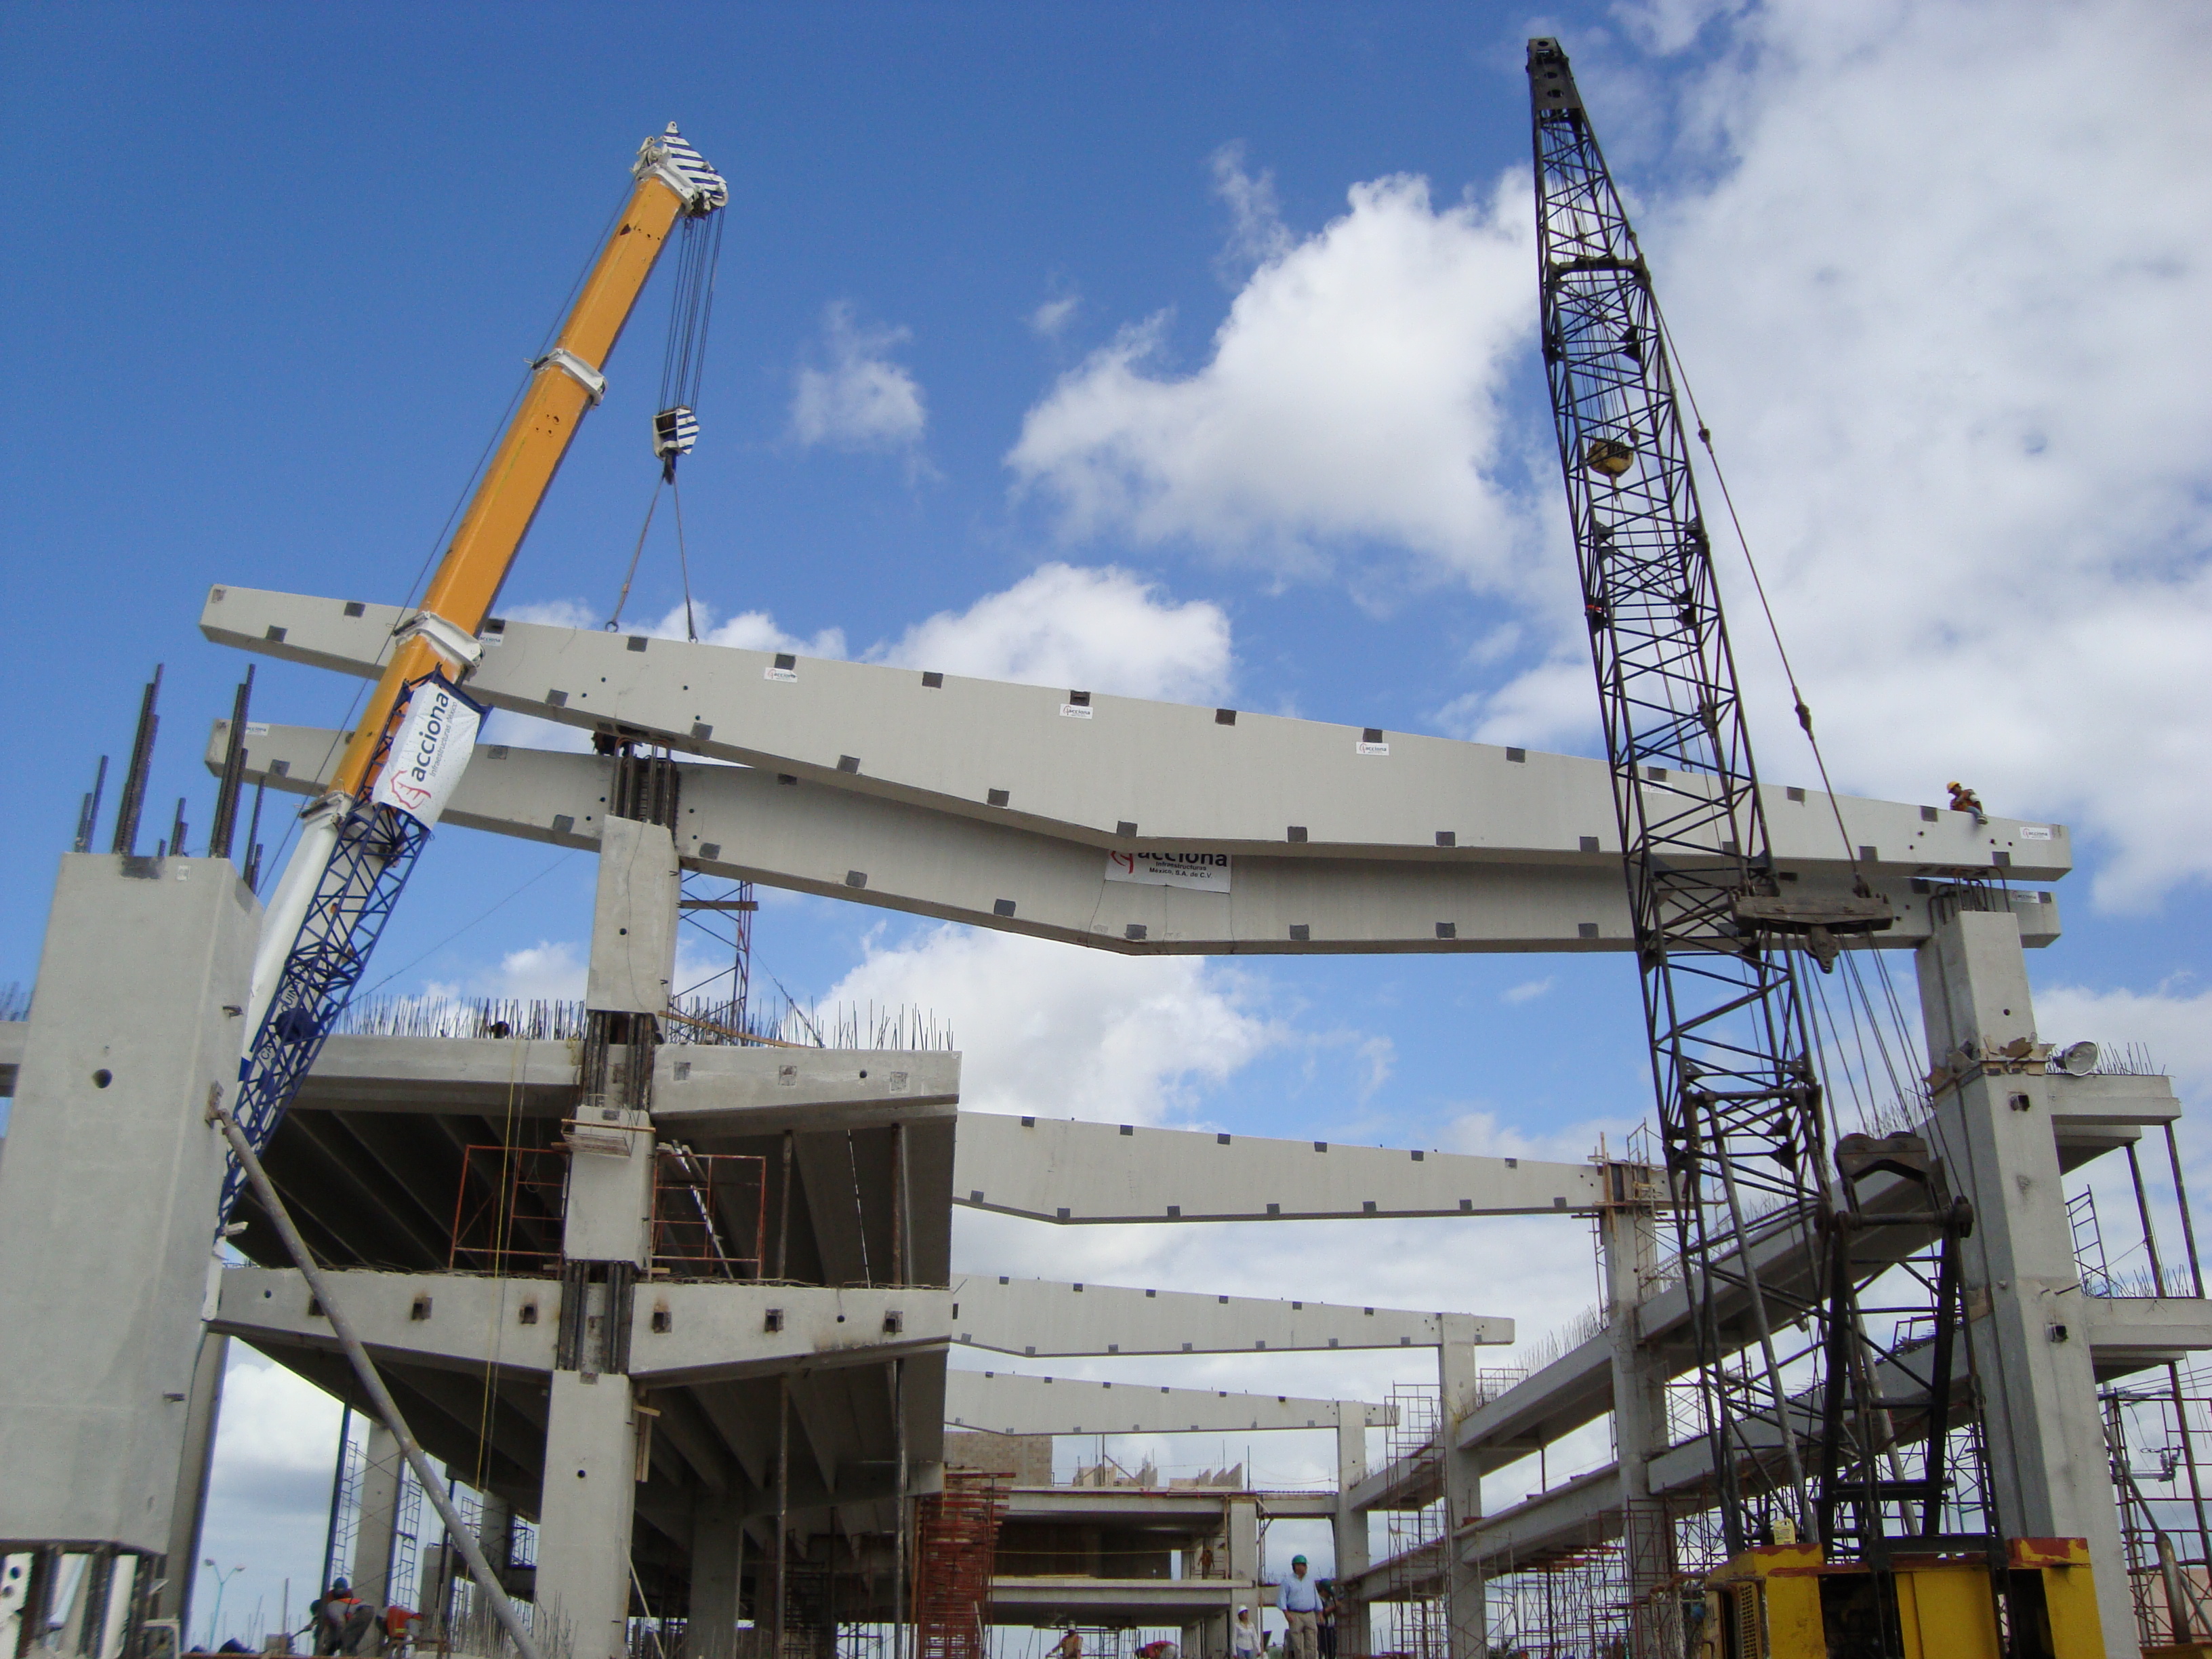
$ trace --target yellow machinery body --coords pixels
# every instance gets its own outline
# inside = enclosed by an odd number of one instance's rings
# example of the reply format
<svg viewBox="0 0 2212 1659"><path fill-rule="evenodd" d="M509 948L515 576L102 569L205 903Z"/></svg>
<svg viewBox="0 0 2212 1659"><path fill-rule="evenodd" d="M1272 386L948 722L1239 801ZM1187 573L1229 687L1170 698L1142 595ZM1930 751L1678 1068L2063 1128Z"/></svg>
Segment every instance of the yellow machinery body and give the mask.
<svg viewBox="0 0 2212 1659"><path fill-rule="evenodd" d="M1869 1659L1890 1650L1908 1659L2103 1659L2105 1650L2086 1541L2079 1539L2015 1539L2008 1543L2007 1584L1993 1586L1990 1562L1981 1554L1894 1555L1891 1564L1892 1597L1883 1597L1878 1576L1859 1562L1828 1565L1816 1545L1790 1544L1756 1547L1741 1554L1706 1580L1705 1611L1697 1650L1699 1659ZM2005 1595L2016 1632L2009 1656L1999 1634L1996 1601Z"/></svg>

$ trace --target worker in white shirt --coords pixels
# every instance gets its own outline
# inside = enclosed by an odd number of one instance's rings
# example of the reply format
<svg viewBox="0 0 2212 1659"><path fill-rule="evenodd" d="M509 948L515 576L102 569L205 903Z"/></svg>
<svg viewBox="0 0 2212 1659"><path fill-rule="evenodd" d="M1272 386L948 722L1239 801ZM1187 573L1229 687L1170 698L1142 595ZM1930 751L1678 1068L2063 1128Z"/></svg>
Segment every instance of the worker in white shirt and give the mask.
<svg viewBox="0 0 2212 1659"><path fill-rule="evenodd" d="M1261 1650L1258 1632L1251 1624L1249 1608L1238 1607L1231 1629L1231 1659L1258 1659Z"/></svg>
<svg viewBox="0 0 2212 1659"><path fill-rule="evenodd" d="M1279 1586L1278 1606L1284 1612L1288 1627L1286 1640L1288 1659L1318 1659L1318 1618L1322 1603L1317 1583L1309 1576L1307 1558L1301 1553L1291 1558L1291 1577Z"/></svg>

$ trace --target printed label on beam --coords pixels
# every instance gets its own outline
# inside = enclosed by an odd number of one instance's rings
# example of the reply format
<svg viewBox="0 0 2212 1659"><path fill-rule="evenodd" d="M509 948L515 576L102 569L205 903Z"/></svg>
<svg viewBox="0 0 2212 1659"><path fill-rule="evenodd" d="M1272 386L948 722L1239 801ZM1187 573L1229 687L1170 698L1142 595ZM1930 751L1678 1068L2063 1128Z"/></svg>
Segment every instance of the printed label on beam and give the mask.
<svg viewBox="0 0 2212 1659"><path fill-rule="evenodd" d="M1231 855L1217 852L1181 852L1166 849L1128 853L1109 852L1106 854L1106 881L1185 888L1225 894L1231 890Z"/></svg>

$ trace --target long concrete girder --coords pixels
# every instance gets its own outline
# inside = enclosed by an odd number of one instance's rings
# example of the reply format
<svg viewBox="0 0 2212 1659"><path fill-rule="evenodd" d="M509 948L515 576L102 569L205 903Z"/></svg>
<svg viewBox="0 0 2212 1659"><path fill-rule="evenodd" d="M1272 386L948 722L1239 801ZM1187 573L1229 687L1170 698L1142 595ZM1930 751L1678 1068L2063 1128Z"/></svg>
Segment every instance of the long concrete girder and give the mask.
<svg viewBox="0 0 2212 1659"><path fill-rule="evenodd" d="M1147 1627L1182 1626L1225 1614L1238 1605L1275 1605L1276 1587L1231 1579L1123 1579L1098 1577L998 1576L991 1580L990 1607L994 1622L1047 1626L1070 1621L1083 1624L1107 1623Z"/></svg>
<svg viewBox="0 0 2212 1659"><path fill-rule="evenodd" d="M1441 1341L1439 1316L1409 1311L984 1275L965 1275L951 1286L957 1342L1030 1357L1304 1351L1437 1346ZM1511 1319L1486 1317L1478 1322L1480 1342L1509 1343L1514 1339Z"/></svg>
<svg viewBox="0 0 2212 1659"><path fill-rule="evenodd" d="M1528 1378L1471 1412L1460 1423L1457 1444L1478 1458L1486 1472L1500 1468L1603 1415L1613 1407L1610 1337L1601 1331L1577 1344ZM2118 1137L2142 1124L2172 1121L2180 1109L2167 1078L2118 1075L2073 1078L2057 1074L2043 1079L2052 1091L2051 1129L2064 1165L2070 1169L2118 1143ZM1637 1305L1638 1340L1657 1352L1668 1376L1679 1375L1694 1362L1686 1335L1690 1309L1680 1285L1669 1283ZM1755 1243L1751 1257L1769 1294L1803 1295L1811 1283L1813 1267L1802 1231L1789 1230L1768 1233ZM1902 1258L1925 1243L1926 1235L1913 1229L1884 1228L1863 1231L1854 1243L1853 1261L1863 1273ZM1870 1209L1918 1203L1911 1188L1879 1177L1863 1188ZM1724 1329L1736 1327L1747 1302L1740 1287L1723 1286L1716 1300ZM2140 1328L2142 1351L2164 1353L2174 1342L2155 1333L2155 1322ZM2100 1367L2122 1364L2125 1345L2114 1334L2100 1354ZM2184 1301L2165 1305L2191 1308L2199 1304Z"/></svg>
<svg viewBox="0 0 2212 1659"><path fill-rule="evenodd" d="M882 1362L945 1348L949 1338L950 1293L914 1286L872 1289L655 1280L638 1286L633 1303L629 1376L641 1388L690 1384ZM371 1354L477 1374L489 1365L505 1372L551 1372L559 1304L558 1283L548 1279L342 1269L330 1277ZM213 1329L262 1345L338 1350L337 1340L297 1270L240 1266L223 1273Z"/></svg>
<svg viewBox="0 0 2212 1659"><path fill-rule="evenodd" d="M945 1422L951 1426L1006 1434L1161 1433L1334 1429L1337 1422L1338 1401L992 1372L948 1368L945 1372ZM1370 1403L1363 1406L1367 1427L1387 1426L1393 1418L1389 1407Z"/></svg>
<svg viewBox="0 0 2212 1659"><path fill-rule="evenodd" d="M1382 1148L963 1111L959 1117L953 1178L954 1201L972 1207L1064 1224L1572 1213L1594 1208L1604 1199L1597 1166Z"/></svg>
<svg viewBox="0 0 2212 1659"><path fill-rule="evenodd" d="M953 1159L953 1203L1059 1224L1133 1224L1136 1221L1326 1221L1329 1218L1448 1217L1453 1214L1576 1214L1605 1200L1595 1165L1386 1148L1120 1124L1090 1124L1065 1117L1007 1117L999 1113L962 1113Z"/></svg>
<svg viewBox="0 0 2212 1659"><path fill-rule="evenodd" d="M1199 1486L1056 1486L1013 1488L1008 1492L1007 1520L1114 1527L1188 1528L1194 1532L1219 1533L1227 1504L1250 1495L1249 1487ZM1261 1500L1269 1518L1327 1519L1335 1513L1336 1494L1322 1491L1288 1492L1266 1492Z"/></svg>
<svg viewBox="0 0 2212 1659"><path fill-rule="evenodd" d="M1111 878L1107 854L1091 842L744 767L684 764L678 852L686 866L733 878L1128 954L1310 954L1628 950L1631 938L1618 858L1583 854L1565 865L1547 855L1516 864L1474 854L1435 860L1358 855L1293 844L1232 854L1233 886L1226 892L1174 890ZM610 762L597 756L481 744L443 817L448 823L586 850L597 848ZM248 739L245 779L303 794L317 790L342 744L336 732L279 725ZM1899 921L1877 943L1901 949L1926 937L1926 905L1909 872L1875 871L1876 884L1893 899ZM2040 945L2057 936L2058 909L2046 892L2016 895L2024 938ZM1841 896L1850 881L1807 865L1796 890L1808 896ZM216 725L207 763L218 771L228 744L227 723ZM1170 851L1219 851L1178 841Z"/></svg>
<svg viewBox="0 0 2212 1659"><path fill-rule="evenodd" d="M717 872L998 928L1134 952L1582 950L1630 948L1607 769L1595 762L1394 732L1371 744L1360 729L1109 697L1075 702L1054 691L813 659L787 671L760 653L514 623L495 633L470 687L488 702L604 732L629 732L752 769L690 769L679 854ZM2016 880L2054 879L2071 866L2065 830L1886 803L1838 802L1865 870L1894 901L1900 921L1879 944L1909 945L1927 930L1913 877L2004 866ZM489 750L448 811L453 821L574 846L596 842L604 763L529 750ZM250 590L216 588L204 613L203 629L221 643L372 676L398 611ZM1769 806L1778 860L1806 896L1831 896L1852 878L1825 795L1777 788ZM305 791L328 769L337 734L276 726L249 743L247 775ZM1225 891L1110 881L1108 854L1164 850L1228 854L1235 866ZM2056 935L2056 906L2030 899L2021 918L2034 943Z"/></svg>

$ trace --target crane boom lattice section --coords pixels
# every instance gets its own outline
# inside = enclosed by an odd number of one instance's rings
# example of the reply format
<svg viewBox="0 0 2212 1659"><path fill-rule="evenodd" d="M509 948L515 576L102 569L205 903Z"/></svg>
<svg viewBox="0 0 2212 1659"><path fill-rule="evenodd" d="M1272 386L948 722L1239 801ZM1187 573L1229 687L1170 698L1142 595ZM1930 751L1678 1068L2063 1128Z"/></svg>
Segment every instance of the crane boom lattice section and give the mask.
<svg viewBox="0 0 2212 1659"><path fill-rule="evenodd" d="M1823 1211L1826 1153L1818 1087L1793 953L1741 915L1746 902L1779 895L1734 664L1649 270L1556 42L1530 46L1543 348L1600 697L1638 957L1661 1124L1674 1184L1681 1260L1694 1303L1701 1389L1729 1547L1741 1548L1747 1500L1809 1528L1811 1506L1800 1449L1808 1426L1783 1377L1796 1356L1777 1349L1778 1334L1820 1309L1759 1282L1753 1235L1816 1229ZM1748 1305L1753 1341L1732 1361L1712 1311L1723 1298Z"/></svg>

